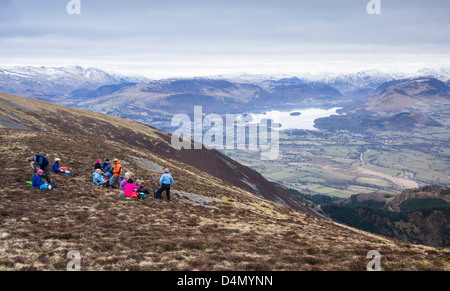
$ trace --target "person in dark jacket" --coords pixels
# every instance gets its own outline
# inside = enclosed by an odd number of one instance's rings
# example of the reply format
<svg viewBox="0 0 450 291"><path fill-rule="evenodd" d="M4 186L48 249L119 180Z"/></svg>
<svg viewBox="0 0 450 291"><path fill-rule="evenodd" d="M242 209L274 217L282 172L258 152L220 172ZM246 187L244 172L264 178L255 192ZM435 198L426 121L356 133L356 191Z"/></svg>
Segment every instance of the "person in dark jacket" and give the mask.
<svg viewBox="0 0 450 291"><path fill-rule="evenodd" d="M52 167L52 172L56 173L57 174L65 173L65 171L60 169L59 164L61 160L58 158L56 158L54 163Z"/></svg>
<svg viewBox="0 0 450 291"><path fill-rule="evenodd" d="M103 164L102 171L104 176L108 176L106 177L111 178L112 174L109 173L112 171L112 166L109 161L109 159L106 159L104 163Z"/></svg>
<svg viewBox="0 0 450 291"><path fill-rule="evenodd" d="M96 171L98 169L102 170L101 160L99 159L98 158L96 165L95 163L94 170Z"/></svg>
<svg viewBox="0 0 450 291"><path fill-rule="evenodd" d="M31 156L28 160L30 163L32 168L35 170L35 165L39 166L42 171L44 172L45 176L45 178L48 184L51 184L50 174L50 170L49 161L42 155L33 155L35 156Z"/></svg>
<svg viewBox="0 0 450 291"><path fill-rule="evenodd" d="M136 185L140 187L140 188L138 192L138 199L142 199L143 200L148 196L150 195L150 191L146 188L141 180L137 180Z"/></svg>

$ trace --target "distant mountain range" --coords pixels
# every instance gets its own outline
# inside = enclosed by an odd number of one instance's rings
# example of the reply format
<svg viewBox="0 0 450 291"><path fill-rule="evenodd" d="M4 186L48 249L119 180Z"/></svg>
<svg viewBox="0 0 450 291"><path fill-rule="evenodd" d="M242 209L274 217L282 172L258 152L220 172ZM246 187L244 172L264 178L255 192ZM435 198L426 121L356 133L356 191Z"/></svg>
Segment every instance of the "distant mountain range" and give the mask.
<svg viewBox="0 0 450 291"><path fill-rule="evenodd" d="M423 126L440 126L441 120L435 120L436 116L429 115L435 107L440 111L445 110L449 97L450 69L431 70L427 69L421 70L414 74L396 73L387 73L374 70L348 74L302 74L295 77L282 75L274 76L255 75L223 76L204 78L149 80L143 77L135 77L108 73L99 69L74 66L61 68L39 67L16 67L8 69L0 69L0 92L8 93L136 120L166 130L170 127L171 116L178 113L192 114L194 106L203 106L204 113L216 113L220 114L285 109L312 107L343 107L347 115L321 120L322 129L330 129L330 121L333 128L341 126L365 130L369 129L382 130L408 130ZM375 113L390 113L389 116L369 116ZM395 115L401 113L414 113L414 115Z"/></svg>
<svg viewBox="0 0 450 291"><path fill-rule="evenodd" d="M106 85L114 85L124 83L142 83L149 82L149 79L141 76L132 76L107 72L97 68L85 68L78 66L56 67L42 67L18 66L9 68L0 68L0 91L10 93L19 93L24 92L30 94L34 93L40 95L67 94L73 91L83 89L95 90ZM198 81L199 79L208 80L218 80L235 84L239 84L245 88L244 84L257 87L269 91L277 86L289 85L296 86L304 86L308 85L318 87L330 86L345 95L352 95L355 91L366 90L375 90L383 84L392 81L404 79L412 79L422 77L432 77L450 84L450 68L442 68L440 69L423 69L413 73L404 73L400 72L388 73L376 70L372 70L343 74L331 73L282 75L252 75L248 74L212 76L208 78L188 78L157 81L164 85L171 81L182 81L186 84L190 80ZM178 91L183 87L175 87Z"/></svg>
<svg viewBox="0 0 450 291"><path fill-rule="evenodd" d="M6 69L0 68L0 92L5 92L11 94L16 94L34 98L51 99L56 96L65 96L75 90L84 89L89 89L93 90L105 85L111 85L125 83L140 83L148 80L143 77L128 76L109 73L97 68L83 68L79 66L59 67L28 67L15 67Z"/></svg>

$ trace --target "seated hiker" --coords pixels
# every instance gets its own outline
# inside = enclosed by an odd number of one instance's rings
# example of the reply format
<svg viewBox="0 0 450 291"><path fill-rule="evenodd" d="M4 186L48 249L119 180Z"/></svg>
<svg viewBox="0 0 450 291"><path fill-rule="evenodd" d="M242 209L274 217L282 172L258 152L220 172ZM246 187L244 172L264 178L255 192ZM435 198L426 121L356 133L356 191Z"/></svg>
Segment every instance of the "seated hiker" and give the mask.
<svg viewBox="0 0 450 291"><path fill-rule="evenodd" d="M150 193L150 191L146 188L141 180L137 180L136 183L136 185L140 187L139 191L138 192L138 199L140 199L144 200Z"/></svg>
<svg viewBox="0 0 450 291"><path fill-rule="evenodd" d="M163 191L166 191L167 200L170 201L170 188L174 181L170 173L169 169L166 168L164 171L165 173L161 176L160 181L160 185L161 187L156 191L155 196L156 199L162 199L162 195L161 195Z"/></svg>
<svg viewBox="0 0 450 291"><path fill-rule="evenodd" d="M42 169L38 169L36 173L34 175L32 181L32 187L35 188L42 190L47 190L45 189L51 190L58 187L55 184L55 186L50 184L46 182L42 179L42 176L44 172Z"/></svg>
<svg viewBox="0 0 450 291"><path fill-rule="evenodd" d="M64 171L59 168L59 164L61 160L58 158L56 158L54 163L52 167L52 172L59 174L61 173L65 173L65 171Z"/></svg>
<svg viewBox="0 0 450 291"><path fill-rule="evenodd" d="M44 156L40 155L33 155L35 156L31 156L28 160L33 170L35 170L35 165L39 166L40 168L44 173L45 178L47 182L47 184L51 184L50 175L50 169L49 162Z"/></svg>
<svg viewBox="0 0 450 291"><path fill-rule="evenodd" d="M120 185L119 190L125 190L125 187L128 182L127 183L128 179L132 178L131 177L131 173L127 172L125 175L125 176Z"/></svg>
<svg viewBox="0 0 450 291"><path fill-rule="evenodd" d="M102 170L101 160L99 159L97 159L97 163L95 164L94 169L95 170L99 169Z"/></svg>
<svg viewBox="0 0 450 291"><path fill-rule="evenodd" d="M56 173L57 174L65 174L69 176L71 176L70 172L71 172L72 169L67 167L60 167L60 163L61 159L57 158L56 157L55 162L52 167L52 172Z"/></svg>
<svg viewBox="0 0 450 291"><path fill-rule="evenodd" d="M109 186L109 181L105 180L101 174L101 170L99 169L97 169L93 174L93 183L94 183L98 185L102 185Z"/></svg>
<svg viewBox="0 0 450 291"><path fill-rule="evenodd" d="M122 170L121 161L117 159L115 159L114 162L114 166L112 170L112 176L110 179L109 187L111 188L116 184L120 187L121 180Z"/></svg>
<svg viewBox="0 0 450 291"><path fill-rule="evenodd" d="M104 176L108 176L109 180L111 177L110 173L112 169L112 165L110 164L109 159L106 159L104 163L103 162L102 171Z"/></svg>
<svg viewBox="0 0 450 291"><path fill-rule="evenodd" d="M130 178L127 182L126 186L125 187L125 191L122 197L132 197L132 195L135 189L139 190L141 188L137 185L133 184L133 180Z"/></svg>

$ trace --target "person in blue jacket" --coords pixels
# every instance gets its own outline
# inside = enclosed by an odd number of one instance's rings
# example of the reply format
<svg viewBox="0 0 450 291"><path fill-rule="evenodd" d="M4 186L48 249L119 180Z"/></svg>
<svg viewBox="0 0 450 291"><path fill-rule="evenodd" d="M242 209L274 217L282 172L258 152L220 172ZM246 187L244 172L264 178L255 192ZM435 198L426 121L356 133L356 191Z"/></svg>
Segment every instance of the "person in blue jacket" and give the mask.
<svg viewBox="0 0 450 291"><path fill-rule="evenodd" d="M42 171L44 172L45 176L45 178L48 184L51 184L50 173L50 169L49 162L44 156L40 155L33 155L35 156L31 156L28 160L30 163L32 168L35 169L35 165L39 166Z"/></svg>
<svg viewBox="0 0 450 291"><path fill-rule="evenodd" d="M110 163L109 159L106 159L104 163L103 164L102 168L103 174L109 178L109 180L112 176L112 173L111 172L113 168L111 164Z"/></svg>
<svg viewBox="0 0 450 291"><path fill-rule="evenodd" d="M35 188L42 190L48 189L50 190L52 189L52 185L49 184L44 181L41 176L44 173L42 169L38 169L36 173L34 175L32 181L32 187Z"/></svg>
<svg viewBox="0 0 450 291"><path fill-rule="evenodd" d="M56 158L54 163L52 167L52 170L53 172L58 174L65 173L65 171L64 171L59 168L59 162L62 161L58 158Z"/></svg>
<svg viewBox="0 0 450 291"><path fill-rule="evenodd" d="M169 169L165 168L164 173L161 177L160 180L160 186L161 186L157 191L155 197L157 199L162 199L162 192L166 191L167 200L170 201L170 188L171 186L174 182L173 178L170 173Z"/></svg>
<svg viewBox="0 0 450 291"><path fill-rule="evenodd" d="M105 180L101 174L101 170L99 169L97 169L93 174L93 183L97 184L98 185L104 185L108 186L109 182L109 181Z"/></svg>

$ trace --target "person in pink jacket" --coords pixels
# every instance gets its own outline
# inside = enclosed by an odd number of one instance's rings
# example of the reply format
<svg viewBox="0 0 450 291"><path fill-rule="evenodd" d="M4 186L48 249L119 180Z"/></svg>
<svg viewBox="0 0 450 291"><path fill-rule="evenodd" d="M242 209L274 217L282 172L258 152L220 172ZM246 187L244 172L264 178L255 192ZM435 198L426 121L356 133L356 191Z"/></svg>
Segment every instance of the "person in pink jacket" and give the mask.
<svg viewBox="0 0 450 291"><path fill-rule="evenodd" d="M134 189L140 189L140 186L136 185L133 184L133 180L130 178L127 182L126 186L125 187L125 191L122 197L131 197Z"/></svg>

